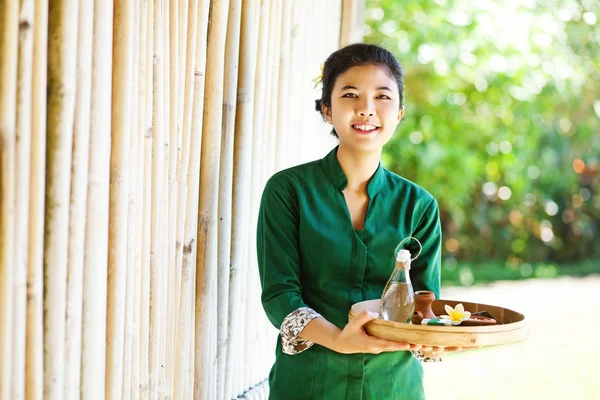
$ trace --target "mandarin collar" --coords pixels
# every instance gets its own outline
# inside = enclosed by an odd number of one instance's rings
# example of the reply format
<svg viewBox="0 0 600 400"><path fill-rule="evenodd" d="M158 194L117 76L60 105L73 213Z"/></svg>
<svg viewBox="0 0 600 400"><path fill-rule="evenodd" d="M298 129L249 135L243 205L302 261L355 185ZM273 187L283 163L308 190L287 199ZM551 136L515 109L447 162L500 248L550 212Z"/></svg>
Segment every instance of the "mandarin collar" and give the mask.
<svg viewBox="0 0 600 400"><path fill-rule="evenodd" d="M337 157L338 145L327 154L322 160L322 165L326 174L330 179L338 191L342 191L347 187L348 183L347 178L341 166ZM368 183L367 192L371 199L379 192L383 185L384 175L384 169L379 162L378 167Z"/></svg>

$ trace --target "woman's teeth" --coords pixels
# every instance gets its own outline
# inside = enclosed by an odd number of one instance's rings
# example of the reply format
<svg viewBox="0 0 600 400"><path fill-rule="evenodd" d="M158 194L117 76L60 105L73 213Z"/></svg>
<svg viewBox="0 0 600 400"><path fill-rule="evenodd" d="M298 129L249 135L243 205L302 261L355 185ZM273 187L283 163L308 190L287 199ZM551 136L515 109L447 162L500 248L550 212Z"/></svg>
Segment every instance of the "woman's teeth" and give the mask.
<svg viewBox="0 0 600 400"><path fill-rule="evenodd" d="M376 125L366 124L362 124L358 125L353 125L354 128L358 130L369 132L377 129L378 127L374 126Z"/></svg>

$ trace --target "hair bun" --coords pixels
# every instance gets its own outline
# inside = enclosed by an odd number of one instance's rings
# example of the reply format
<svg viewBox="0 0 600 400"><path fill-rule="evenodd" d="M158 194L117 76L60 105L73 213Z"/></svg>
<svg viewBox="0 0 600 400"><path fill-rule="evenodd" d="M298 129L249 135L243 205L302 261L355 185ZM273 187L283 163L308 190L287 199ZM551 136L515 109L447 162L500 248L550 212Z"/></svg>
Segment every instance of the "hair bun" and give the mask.
<svg viewBox="0 0 600 400"><path fill-rule="evenodd" d="M321 99L317 99L319 100L315 100L315 109L317 112L321 112L322 111L321 108L321 103L322 105Z"/></svg>

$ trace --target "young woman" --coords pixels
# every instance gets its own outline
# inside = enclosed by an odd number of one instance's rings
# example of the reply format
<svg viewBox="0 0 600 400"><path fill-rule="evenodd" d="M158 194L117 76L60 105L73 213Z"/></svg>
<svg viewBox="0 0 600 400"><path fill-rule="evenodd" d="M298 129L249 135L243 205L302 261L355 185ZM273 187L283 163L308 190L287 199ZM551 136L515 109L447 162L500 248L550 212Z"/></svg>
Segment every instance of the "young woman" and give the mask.
<svg viewBox="0 0 600 400"><path fill-rule="evenodd" d="M380 164L382 148L390 139L403 116L403 74L400 64L389 51L375 45L354 44L334 52L324 64L321 99L316 101L317 109L333 128L332 134L339 138L339 145L322 159L279 172L267 182L261 202L257 232L258 259L262 289L262 303L269 319L280 332L276 350L276 360L269 377L271 399L333 399L424 399L421 361L435 360L444 350L378 339L366 334L362 326L376 316L365 312L348 324L348 311L352 305L363 300L378 299L394 267L394 250L398 243L409 236L418 238L423 247L421 255L412 263L411 276L415 290L432 290L439 298L441 237L438 207L434 198L419 186L383 168Z"/></svg>

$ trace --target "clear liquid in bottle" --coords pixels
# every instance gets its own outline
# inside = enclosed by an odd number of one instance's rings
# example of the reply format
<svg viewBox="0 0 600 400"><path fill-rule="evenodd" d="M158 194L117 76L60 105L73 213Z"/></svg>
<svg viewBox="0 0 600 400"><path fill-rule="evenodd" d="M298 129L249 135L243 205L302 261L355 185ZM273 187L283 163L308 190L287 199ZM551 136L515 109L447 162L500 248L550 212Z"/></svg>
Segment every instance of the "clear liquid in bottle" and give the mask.
<svg viewBox="0 0 600 400"><path fill-rule="evenodd" d="M405 323L410 323L414 310L414 292L409 273L411 256L409 250L400 250L397 256L396 261L395 268L383 292L380 307L380 314L382 319L387 320Z"/></svg>

